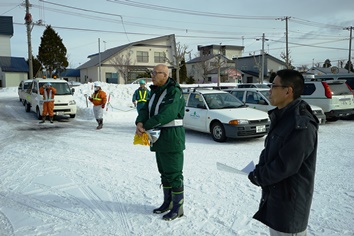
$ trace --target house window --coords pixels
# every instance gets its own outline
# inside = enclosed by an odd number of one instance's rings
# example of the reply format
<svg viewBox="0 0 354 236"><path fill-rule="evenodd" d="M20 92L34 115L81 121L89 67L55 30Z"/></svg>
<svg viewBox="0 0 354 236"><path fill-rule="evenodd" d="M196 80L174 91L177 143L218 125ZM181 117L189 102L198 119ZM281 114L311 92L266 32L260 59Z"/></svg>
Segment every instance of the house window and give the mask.
<svg viewBox="0 0 354 236"><path fill-rule="evenodd" d="M137 62L143 62L147 63L149 61L149 57L148 52L144 51L137 51Z"/></svg>
<svg viewBox="0 0 354 236"><path fill-rule="evenodd" d="M154 52L154 62L157 63L165 63L165 56L163 52Z"/></svg>
<svg viewBox="0 0 354 236"><path fill-rule="evenodd" d="M112 73L106 72L106 82L109 83L118 84L118 74L116 73Z"/></svg>
<svg viewBox="0 0 354 236"><path fill-rule="evenodd" d="M212 77L208 77L207 80L209 82L213 81L212 80Z"/></svg>

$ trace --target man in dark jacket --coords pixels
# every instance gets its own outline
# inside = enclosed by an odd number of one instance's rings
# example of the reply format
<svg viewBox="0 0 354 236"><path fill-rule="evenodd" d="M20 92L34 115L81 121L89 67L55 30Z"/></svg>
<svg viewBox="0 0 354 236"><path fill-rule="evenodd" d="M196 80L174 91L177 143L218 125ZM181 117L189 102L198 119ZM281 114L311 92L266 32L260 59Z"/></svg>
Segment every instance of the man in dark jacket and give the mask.
<svg viewBox="0 0 354 236"><path fill-rule="evenodd" d="M254 170L248 177L252 183L262 188L262 196L258 212L253 217L270 227L270 236L298 235L302 236L306 235L310 209L313 195L318 136L318 120L307 103L301 100L300 96L304 87L304 79L300 72L288 69L278 71L270 90L270 101L272 105L277 107L269 112L271 123L270 130L265 141L265 147L260 155L259 161Z"/></svg>
<svg viewBox="0 0 354 236"><path fill-rule="evenodd" d="M159 133L159 137L155 136L154 139L158 138L155 142L150 140L151 145L150 150L156 153L156 159L158 168L161 178L161 182L163 187L164 199L163 203L160 207L153 210L153 213L159 214L170 211L162 217L165 220L173 220L179 217L183 216L184 188L183 181L183 151L185 148L185 131L183 125L185 102L180 86L173 79L168 77L168 66L159 63L152 72L152 81L150 101L139 110L139 114L136 120L136 134L141 135L145 132L149 133L152 129L158 129L153 132Z"/></svg>

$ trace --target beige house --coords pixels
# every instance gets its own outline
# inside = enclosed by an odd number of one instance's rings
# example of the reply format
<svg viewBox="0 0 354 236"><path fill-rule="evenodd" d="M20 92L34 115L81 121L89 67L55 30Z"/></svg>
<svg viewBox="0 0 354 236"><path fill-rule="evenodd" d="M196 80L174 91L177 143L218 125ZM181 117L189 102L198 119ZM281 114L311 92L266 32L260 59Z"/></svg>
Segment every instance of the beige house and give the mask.
<svg viewBox="0 0 354 236"><path fill-rule="evenodd" d="M149 76L148 74L156 64L166 64L170 69L174 68L175 62L176 49L175 34L145 40L131 43L106 50L103 52L88 56L90 60L78 67L80 71L80 82L82 83L96 81L111 83L123 84L130 83L139 77L144 77Z"/></svg>
<svg viewBox="0 0 354 236"><path fill-rule="evenodd" d="M220 72L221 80L226 82L230 80L235 81L240 74L235 69L235 62L230 59L234 58L241 57L244 46L218 45L209 45L207 46L198 46L199 56L187 62L186 63L187 73L188 77L193 77L196 83L206 83L217 82L219 74L219 68Z"/></svg>

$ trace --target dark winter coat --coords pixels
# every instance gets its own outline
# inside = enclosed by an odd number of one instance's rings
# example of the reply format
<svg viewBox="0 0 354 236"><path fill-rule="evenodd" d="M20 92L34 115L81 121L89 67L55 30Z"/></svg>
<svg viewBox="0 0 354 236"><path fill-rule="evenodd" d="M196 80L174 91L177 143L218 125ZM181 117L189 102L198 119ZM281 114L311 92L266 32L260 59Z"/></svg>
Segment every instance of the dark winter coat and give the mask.
<svg viewBox="0 0 354 236"><path fill-rule="evenodd" d="M162 129L159 138L151 147L151 151L168 152L177 152L185 150L185 131L184 126L163 128L160 127L176 119L183 119L184 116L185 102L180 86L173 79L169 78L165 85L159 87L154 85L149 86L151 90L150 99L152 99L155 93L155 97L152 103L151 110L149 110L149 103L147 103L139 110L139 114L135 123L142 122L145 130L149 130L155 128ZM157 115L154 115L155 108L161 95L166 88L167 92L159 107L159 111Z"/></svg>
<svg viewBox="0 0 354 236"><path fill-rule="evenodd" d="M314 187L315 168L317 152L318 133L318 120L312 113L310 106L305 102L299 99L297 99L282 109L275 108L269 112L271 123L270 130L265 141L265 147L260 156L259 163L256 167L253 173L259 184L262 188L262 197L258 211L253 217L275 230L287 233L295 233L304 231L307 228Z"/></svg>

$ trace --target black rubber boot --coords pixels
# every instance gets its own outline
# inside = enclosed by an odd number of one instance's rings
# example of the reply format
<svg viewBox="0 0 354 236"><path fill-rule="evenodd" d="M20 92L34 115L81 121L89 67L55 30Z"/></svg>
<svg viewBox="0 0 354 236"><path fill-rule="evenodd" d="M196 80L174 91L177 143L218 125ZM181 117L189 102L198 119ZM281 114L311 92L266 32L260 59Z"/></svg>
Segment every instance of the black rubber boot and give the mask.
<svg viewBox="0 0 354 236"><path fill-rule="evenodd" d="M160 207L153 210L153 213L158 214L159 214L163 213L172 209L172 195L171 190L173 189L169 186L163 186L164 201Z"/></svg>
<svg viewBox="0 0 354 236"><path fill-rule="evenodd" d="M170 221L183 216L184 215L183 208L184 200L184 196L183 187L182 190L183 191L177 192L173 190L172 191L172 198L173 206L169 213L163 216L163 220Z"/></svg>
<svg viewBox="0 0 354 236"><path fill-rule="evenodd" d="M50 123L53 123L53 117L49 117Z"/></svg>
<svg viewBox="0 0 354 236"><path fill-rule="evenodd" d="M98 119L98 124L97 129L102 129L103 125L103 119Z"/></svg>
<svg viewBox="0 0 354 236"><path fill-rule="evenodd" d="M45 123L46 117L47 116L42 116L42 121L38 122L41 123Z"/></svg>

